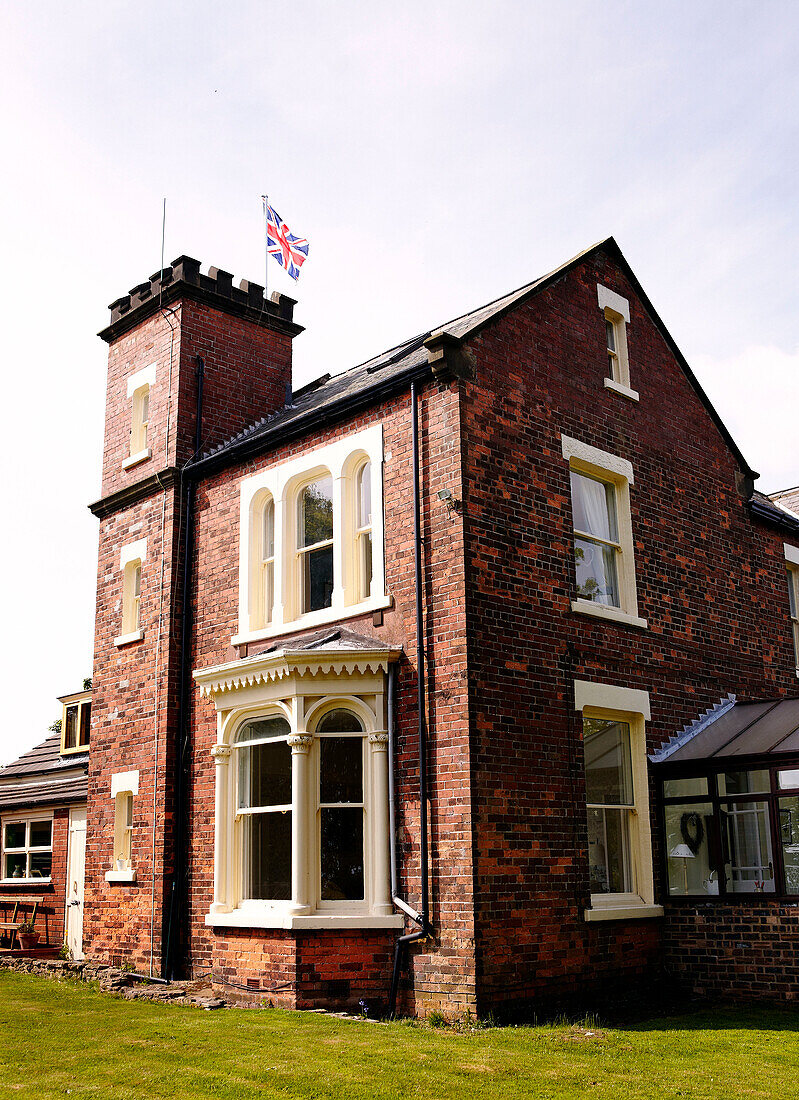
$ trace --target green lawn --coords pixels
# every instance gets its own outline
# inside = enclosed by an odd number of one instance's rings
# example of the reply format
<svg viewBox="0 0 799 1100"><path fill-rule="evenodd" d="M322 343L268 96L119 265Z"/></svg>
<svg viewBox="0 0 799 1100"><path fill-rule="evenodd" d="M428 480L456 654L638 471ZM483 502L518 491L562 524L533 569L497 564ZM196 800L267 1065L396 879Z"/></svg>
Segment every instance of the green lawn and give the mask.
<svg viewBox="0 0 799 1100"><path fill-rule="evenodd" d="M275 1010L202 1010L125 1001L72 981L53 981L0 970L0 1097L39 1100L70 1095L75 1098L219 1097L240 1100L275 1097L328 1098L503 1098L546 1097L670 1098L799 1097L799 1011L751 1009L726 1010L649 1020L627 1027L585 1027L487 1028L464 1033L399 1023L387 1025Z"/></svg>

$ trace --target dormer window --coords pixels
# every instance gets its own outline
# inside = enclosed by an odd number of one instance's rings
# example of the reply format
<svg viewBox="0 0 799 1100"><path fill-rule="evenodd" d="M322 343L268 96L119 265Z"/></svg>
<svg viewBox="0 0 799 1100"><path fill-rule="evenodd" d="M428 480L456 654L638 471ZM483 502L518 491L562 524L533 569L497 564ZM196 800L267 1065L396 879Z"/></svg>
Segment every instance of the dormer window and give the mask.
<svg viewBox="0 0 799 1100"><path fill-rule="evenodd" d="M59 698L62 705L61 746L61 754L64 755L88 751L90 740L91 716L91 691L85 691Z"/></svg>

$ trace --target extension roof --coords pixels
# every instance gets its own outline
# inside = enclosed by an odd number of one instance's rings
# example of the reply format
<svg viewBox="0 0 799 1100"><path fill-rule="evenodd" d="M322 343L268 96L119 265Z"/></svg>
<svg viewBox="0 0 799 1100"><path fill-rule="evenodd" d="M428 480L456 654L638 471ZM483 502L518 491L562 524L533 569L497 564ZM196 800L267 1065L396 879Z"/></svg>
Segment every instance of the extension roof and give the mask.
<svg viewBox="0 0 799 1100"><path fill-rule="evenodd" d="M4 809L78 802L87 800L88 753L77 753L64 757L60 755L61 733L55 733L8 765L0 770L0 808Z"/></svg>
<svg viewBox="0 0 799 1100"><path fill-rule="evenodd" d="M701 719L649 758L655 763L682 764L695 761L716 761L729 765L731 759L776 755L799 755L799 699L773 699L753 702L738 702L733 700L720 706L707 718Z"/></svg>
<svg viewBox="0 0 799 1100"><path fill-rule="evenodd" d="M412 380L430 376L432 369L428 349L430 343L441 337L457 343L470 339L486 326L543 290L596 253L605 252L618 263L650 318L659 330L681 368L745 475L754 479L758 476L748 464L648 298L612 236L593 245L553 271L489 303L412 338L362 364L335 376L326 375L294 392L290 405L252 425L188 466L186 472L197 478L266 450L275 445L365 408L388 395L406 388Z"/></svg>

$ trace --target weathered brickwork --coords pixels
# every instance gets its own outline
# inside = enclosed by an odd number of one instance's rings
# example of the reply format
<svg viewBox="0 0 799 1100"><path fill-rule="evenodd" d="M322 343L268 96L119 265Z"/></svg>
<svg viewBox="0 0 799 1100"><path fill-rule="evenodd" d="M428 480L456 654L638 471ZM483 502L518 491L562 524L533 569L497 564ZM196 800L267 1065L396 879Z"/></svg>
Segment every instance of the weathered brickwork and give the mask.
<svg viewBox="0 0 799 1100"><path fill-rule="evenodd" d="M37 897L40 901L34 927L40 933L40 946L60 947L64 941L67 863L69 836L69 819L70 811L68 807L32 807L28 812L24 809L14 810L16 814L42 818L53 815L51 882L41 886L26 882L24 886L0 885L0 912L6 913L1 920L10 921L16 896ZM18 915L19 920L31 916L31 906L26 905Z"/></svg>
<svg viewBox="0 0 799 1100"><path fill-rule="evenodd" d="M667 971L709 991L746 990L747 971L712 949L712 930L756 928L759 982L767 983L768 939L789 936L792 908L783 903L725 906L709 912L668 907L665 919L585 922L590 899L581 719L574 707L574 679L646 690L653 710L647 733L652 750L731 691L743 698L797 694L795 663L787 610L782 532L754 521L738 488L743 471L620 267L609 253L594 252L539 294L495 320L467 342L475 377L428 379L420 389L420 445L429 748L429 828L432 936L411 946L400 986L401 1007L408 1012L485 1012L519 1000L544 1009L650 986ZM159 970L173 863L175 754L180 665L180 560L185 537L180 485L168 485L101 518L89 803L85 937L88 955ZM395 764L399 895L420 906L420 829L410 391L404 391L207 477L197 484L189 662L195 670L237 659L240 481L373 424L383 429L386 587L394 601L380 623L369 614L345 620L348 628L402 650L397 687ZM121 335L110 347L104 497L194 455L197 355L204 360L203 451L282 406L291 369L290 337L186 298ZM208 974L228 992L292 1007L355 1005L386 1000L396 933L361 930L290 931L206 926L213 895L216 711L192 689L188 805L188 895L182 930L187 974ZM570 610L575 595L569 469L560 449L563 434L628 460L635 471L630 494L639 611L648 629L590 618ZM634 402L605 387L607 352L597 282L630 300L629 378L641 401ZM113 856L112 774L137 769L133 841L136 883L106 883ZM158 365L150 399L151 460L124 472L131 418L125 378L153 361ZM122 545L147 538L142 574L141 641L119 648ZM656 897L664 896L653 785L651 793ZM788 963L784 950L774 947L774 972ZM444 488L463 509L437 497ZM250 643L250 656L273 643Z"/></svg>

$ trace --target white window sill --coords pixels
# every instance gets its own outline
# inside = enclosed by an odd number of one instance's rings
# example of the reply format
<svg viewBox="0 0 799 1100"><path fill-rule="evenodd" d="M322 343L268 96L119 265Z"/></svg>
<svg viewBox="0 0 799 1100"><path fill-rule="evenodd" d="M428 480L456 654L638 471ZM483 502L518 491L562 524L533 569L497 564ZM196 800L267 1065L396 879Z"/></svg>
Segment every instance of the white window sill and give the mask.
<svg viewBox="0 0 799 1100"><path fill-rule="evenodd" d="M114 646L121 647L142 640L144 636L143 630L137 630L126 634L118 636L114 639Z"/></svg>
<svg viewBox="0 0 799 1100"><path fill-rule="evenodd" d="M365 913L337 914L318 913L310 914L296 914L289 911L264 907L263 909L253 908L239 909L228 912L210 911L205 917L205 926L222 927L311 930L334 929L376 929L399 930L403 928L405 919L402 914L372 915Z"/></svg>
<svg viewBox="0 0 799 1100"><path fill-rule="evenodd" d="M393 604L392 596L381 595L354 605L343 607L330 607L305 615L292 621L270 624L264 627L248 631L242 631L231 638L231 645L235 646L261 640L274 638L284 634L296 632L321 625L337 622L365 614L390 608Z"/></svg>
<svg viewBox="0 0 799 1100"><path fill-rule="evenodd" d="M127 459L122 462L122 469L126 470L131 468L150 458L152 453L150 448L147 448L132 455Z"/></svg>
<svg viewBox="0 0 799 1100"><path fill-rule="evenodd" d="M0 886L7 887L23 887L27 888L39 886L43 887L51 884L53 880L49 877L45 878L13 878L0 879Z"/></svg>
<svg viewBox="0 0 799 1100"><path fill-rule="evenodd" d="M664 910L662 906L641 903L637 905L603 906L584 910L584 919L588 922L611 921L638 919L652 919L664 916Z"/></svg>
<svg viewBox="0 0 799 1100"><path fill-rule="evenodd" d="M573 612L590 616L612 622L644 629L648 628L647 620L631 614L620 609L586 600L579 599L571 602L571 608Z"/></svg>
<svg viewBox="0 0 799 1100"><path fill-rule="evenodd" d="M604 384L605 388L609 389L613 392L630 400L638 403L640 399L639 393L629 387L619 383L610 378L604 378Z"/></svg>
<svg viewBox="0 0 799 1100"><path fill-rule="evenodd" d="M136 873L135 869L127 869L123 870L112 870L105 873L105 880L110 883L136 883Z"/></svg>

